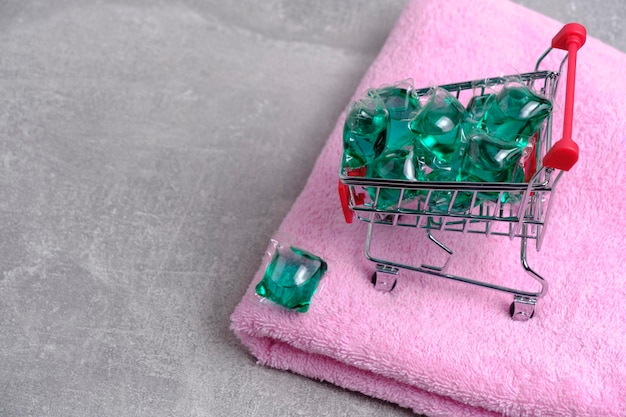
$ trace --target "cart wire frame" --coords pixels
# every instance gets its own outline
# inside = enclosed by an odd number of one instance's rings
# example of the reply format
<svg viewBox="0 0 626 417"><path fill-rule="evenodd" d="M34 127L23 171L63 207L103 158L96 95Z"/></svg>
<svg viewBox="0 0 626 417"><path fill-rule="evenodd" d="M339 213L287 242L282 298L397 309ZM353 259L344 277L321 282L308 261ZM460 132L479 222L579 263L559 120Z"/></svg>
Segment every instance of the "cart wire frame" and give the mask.
<svg viewBox="0 0 626 417"><path fill-rule="evenodd" d="M368 224L364 252L366 259L376 263L376 270L371 279L377 291L390 291L396 286L396 278L400 268L513 294L514 300L508 311L514 320L527 320L534 316L537 299L545 295L548 287L547 281L529 265L527 255L528 240L535 240L536 251L540 251L554 199L553 195L562 176L577 160L578 148L571 138L576 56L577 51L585 42L586 32L583 26L576 23L568 23L553 39L552 44L538 60L534 72L443 85L439 86L463 101L470 96L502 85L511 80L521 82L554 101L564 65L568 63L564 126L564 135L554 147L552 143L552 112L538 131L532 157L536 162L536 171L525 183L410 181L406 180L366 178L364 171L341 168L339 175L339 191L347 223L351 223L353 215ZM539 291L529 291L447 273L446 269L453 251L431 233L434 231L503 236L520 240L520 262L525 272L539 284ZM425 230L430 241L446 254L446 261L439 266L425 264L411 265L372 256L371 249L375 226L411 227ZM542 61L555 48L567 50L557 71L538 70ZM396 204L379 204L380 191L388 189L399 190ZM447 193L449 200L447 208L441 206L431 207L432 195L441 192ZM461 194L465 200L471 195L469 208L460 209L454 204ZM430 87L411 90L416 97L421 97L432 91ZM420 192L423 198L405 199L407 192ZM557 154L548 156L552 159L546 163L547 153ZM479 198L489 192L490 198Z"/></svg>

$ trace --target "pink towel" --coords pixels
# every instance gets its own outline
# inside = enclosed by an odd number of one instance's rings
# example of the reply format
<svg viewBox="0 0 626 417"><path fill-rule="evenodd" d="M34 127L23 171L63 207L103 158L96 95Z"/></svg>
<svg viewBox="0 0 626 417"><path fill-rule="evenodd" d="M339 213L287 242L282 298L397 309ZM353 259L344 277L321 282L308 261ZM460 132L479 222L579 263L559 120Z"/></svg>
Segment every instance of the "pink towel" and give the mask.
<svg viewBox="0 0 626 417"><path fill-rule="evenodd" d="M580 147L580 161L564 175L555 195L556 201L541 252L529 251L530 264L550 282L548 294L539 300L535 317L527 322L512 321L507 311L512 295L401 270L396 289L389 293L376 292L369 280L375 266L363 258L366 223L345 224L337 194L337 181L342 148L341 133L345 115L341 115L303 191L277 232L297 237L300 246L327 259L329 267L307 313L299 314L259 302L253 287L261 279L261 269L232 316L232 329L263 365L294 372L392 402L432 416L626 416L626 293L624 265L626 260L626 168L626 108L624 104L626 56L590 37L579 53L574 132ZM411 77L419 87L529 71L563 25L513 3L500 0L480 0L454 3L435 0L411 0L378 57L365 76L355 96L361 96L364 90ZM523 287L528 280L519 263L519 240L452 233L437 235L455 251L449 272ZM436 249L424 243L422 230L387 227L377 235L377 250L409 262L416 254L427 255ZM547 59L546 67L554 69L562 56Z"/></svg>

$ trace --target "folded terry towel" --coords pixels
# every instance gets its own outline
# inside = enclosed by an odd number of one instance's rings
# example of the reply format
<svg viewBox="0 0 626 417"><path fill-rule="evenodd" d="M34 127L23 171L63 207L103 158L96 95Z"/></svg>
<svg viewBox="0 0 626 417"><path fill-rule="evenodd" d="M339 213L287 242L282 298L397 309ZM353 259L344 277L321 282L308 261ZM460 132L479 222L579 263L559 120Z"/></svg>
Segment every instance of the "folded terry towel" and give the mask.
<svg viewBox="0 0 626 417"><path fill-rule="evenodd" d="M345 223L337 195L337 181L342 149L341 131L345 115L341 115L303 191L276 233L296 236L301 247L326 259L329 267L307 313L299 314L259 302L253 288L264 272L260 269L232 316L232 328L261 364L291 371L392 402L430 416L626 416L626 324L626 282L623 265L626 260L626 168L626 143L624 103L626 56L590 37L579 53L574 132L580 147L580 161L561 179L542 251L529 253L530 264L549 281L549 293L538 301L536 317L526 322L512 321L508 314L511 295L401 270L396 289L389 293L377 292L369 281L375 266L362 257L366 226L363 222ZM530 71L562 24L519 6L502 0L479 0L453 3L434 0L415 0L409 3L381 52L365 76L354 96L359 98L365 89L409 78L420 87ZM529 280L519 265L519 240L444 232L439 237L455 251L450 268L453 273L522 287ZM420 240L413 229L387 227L377 236L378 250L410 263L414 256L427 256L436 249ZM546 63L546 68L557 68L562 55Z"/></svg>

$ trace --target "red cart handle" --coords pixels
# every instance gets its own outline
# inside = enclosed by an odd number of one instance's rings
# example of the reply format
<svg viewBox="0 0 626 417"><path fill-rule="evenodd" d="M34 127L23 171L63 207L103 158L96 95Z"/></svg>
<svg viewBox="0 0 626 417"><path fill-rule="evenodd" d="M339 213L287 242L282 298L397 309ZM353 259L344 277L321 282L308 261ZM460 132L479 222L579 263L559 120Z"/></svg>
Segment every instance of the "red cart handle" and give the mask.
<svg viewBox="0 0 626 417"><path fill-rule="evenodd" d="M568 61L565 102L564 117L563 135L560 141L556 142L547 153L543 160L543 165L547 167L567 171L572 168L578 159L579 150L578 145L572 140L572 129L574 105L574 96L576 72L576 64L577 52L584 44L586 40L586 31L585 27L577 23L567 23L552 40L552 48L562 49L568 52Z"/></svg>

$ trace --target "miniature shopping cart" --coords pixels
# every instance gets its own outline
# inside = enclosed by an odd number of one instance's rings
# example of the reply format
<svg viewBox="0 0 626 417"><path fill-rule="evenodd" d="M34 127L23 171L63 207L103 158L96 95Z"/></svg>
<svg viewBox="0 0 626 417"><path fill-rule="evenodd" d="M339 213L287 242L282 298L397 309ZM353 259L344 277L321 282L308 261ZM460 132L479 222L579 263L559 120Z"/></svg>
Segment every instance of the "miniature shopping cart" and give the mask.
<svg viewBox="0 0 626 417"><path fill-rule="evenodd" d="M339 183L339 192L346 221L351 224L354 215L368 224L365 242L365 257L376 264L376 269L371 278L376 290L390 291L394 288L399 270L405 269L500 291L514 295L510 308L511 317L516 320L527 320L534 316L536 301L547 292L547 282L541 275L530 267L527 258L528 240L534 240L538 251L541 247L553 201L552 196L563 173L571 168L578 160L578 146L571 140L577 51L586 41L586 30L581 24L569 23L553 38L551 47L539 58L533 72L518 74L514 77L552 101L555 97L561 73L567 61L567 74L563 120L563 137L557 142L552 144L551 135L553 118L551 113L536 134L536 144L525 168L531 168L523 182L413 181L401 179L370 178L361 169L352 169L342 166ZM521 240L520 256L522 267L541 287L536 291L528 291L447 273L446 268L453 251L434 235L433 231L502 236ZM374 227L406 227L424 229L429 240L442 250L446 260L442 265L410 265L372 256L371 249ZM496 77L439 86L456 97L461 102L478 89L502 85L512 77ZM557 71L539 70L541 63L554 48L567 51ZM433 194L446 191L450 197L448 206L433 208L431 202ZM397 204L381 204L378 196L392 189L398 196ZM462 195L472 199L467 210L456 210L455 200ZM402 199L404 195L418 192L424 197L407 203ZM415 97L426 95L430 88L413 90ZM498 197L486 200L478 197L487 193Z"/></svg>

